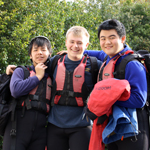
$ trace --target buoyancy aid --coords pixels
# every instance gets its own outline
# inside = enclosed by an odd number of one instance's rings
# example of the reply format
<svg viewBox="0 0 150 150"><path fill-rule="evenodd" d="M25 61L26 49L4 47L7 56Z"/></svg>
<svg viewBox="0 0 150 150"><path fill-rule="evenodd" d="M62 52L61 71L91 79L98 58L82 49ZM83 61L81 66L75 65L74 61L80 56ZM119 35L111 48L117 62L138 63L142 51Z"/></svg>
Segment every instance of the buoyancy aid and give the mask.
<svg viewBox="0 0 150 150"><path fill-rule="evenodd" d="M53 87L52 105L56 104L61 105L76 106L83 107L86 103L87 98L89 94L90 93L88 88L85 83L85 69L87 61L87 56L83 56L83 57L80 64L72 71L70 71L66 70L65 63L64 65L65 55L58 60L58 64L56 76L55 82Z"/></svg>
<svg viewBox="0 0 150 150"><path fill-rule="evenodd" d="M115 67L117 66L115 66L117 61L120 57L121 56L126 55L130 53L134 53L133 52L132 50L128 50L128 51L121 53L109 61L109 62L106 66L106 61L103 63L99 71L97 81L99 81L110 78L114 78L116 73L115 71Z"/></svg>
<svg viewBox="0 0 150 150"><path fill-rule="evenodd" d="M48 76L47 78L43 78L40 82L35 88L31 90L29 94L21 97L17 99L17 106L20 107L20 106L22 107L26 107L27 110L33 108L31 109L35 109L44 113L48 114L50 110L50 106L51 90L52 82L50 77ZM35 76L35 72L32 70L30 70L30 77Z"/></svg>

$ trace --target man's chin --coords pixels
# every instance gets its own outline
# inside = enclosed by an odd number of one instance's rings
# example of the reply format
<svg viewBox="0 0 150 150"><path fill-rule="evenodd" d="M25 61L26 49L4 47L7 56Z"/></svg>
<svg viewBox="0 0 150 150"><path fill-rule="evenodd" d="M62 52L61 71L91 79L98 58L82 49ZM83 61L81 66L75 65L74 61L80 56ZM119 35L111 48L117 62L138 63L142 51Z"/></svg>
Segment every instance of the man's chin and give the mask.
<svg viewBox="0 0 150 150"><path fill-rule="evenodd" d="M45 61L38 61L36 62L37 64L41 63L45 63Z"/></svg>
<svg viewBox="0 0 150 150"><path fill-rule="evenodd" d="M77 61L81 59L82 57L82 55L71 55L73 56L68 56L69 59L75 61Z"/></svg>

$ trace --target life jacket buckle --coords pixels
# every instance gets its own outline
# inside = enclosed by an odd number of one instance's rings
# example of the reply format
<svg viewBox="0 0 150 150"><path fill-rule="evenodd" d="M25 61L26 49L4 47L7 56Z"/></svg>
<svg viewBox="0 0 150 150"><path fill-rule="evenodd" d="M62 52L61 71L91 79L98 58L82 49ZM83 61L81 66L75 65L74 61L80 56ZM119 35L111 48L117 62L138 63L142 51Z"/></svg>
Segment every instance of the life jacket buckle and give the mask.
<svg viewBox="0 0 150 150"><path fill-rule="evenodd" d="M68 91L68 96L70 97L74 97L74 92L70 91Z"/></svg>
<svg viewBox="0 0 150 150"><path fill-rule="evenodd" d="M39 101L37 100L39 100L39 96L37 95L33 95L33 100Z"/></svg>
<svg viewBox="0 0 150 150"><path fill-rule="evenodd" d="M10 134L10 136L16 136L16 129L11 129Z"/></svg>

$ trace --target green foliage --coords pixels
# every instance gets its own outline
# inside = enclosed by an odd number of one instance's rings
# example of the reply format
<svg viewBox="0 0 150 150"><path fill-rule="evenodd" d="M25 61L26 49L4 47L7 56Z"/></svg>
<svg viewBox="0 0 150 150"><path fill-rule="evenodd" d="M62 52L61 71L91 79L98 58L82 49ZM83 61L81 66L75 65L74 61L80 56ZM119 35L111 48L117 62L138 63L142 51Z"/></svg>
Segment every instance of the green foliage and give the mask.
<svg viewBox="0 0 150 150"><path fill-rule="evenodd" d="M120 20L125 25L127 32L127 41L130 46L135 50L140 49L145 49L150 50L149 46L150 44L150 29L150 12L149 3L146 3L144 0L139 3L135 2L135 0L130 0L126 1L124 0L117 1L119 0L97 0L97 3L93 0L89 0L89 4L86 0L76 0L76 2L67 2L64 0L60 2L57 0L24 0L20 1L18 0L0 0L0 58L1 66L0 64L1 73L4 72L5 68L8 64L22 65L30 63L28 53L28 44L30 40L34 37L38 35L42 35L46 36L50 39L52 46L54 52L53 55L59 51L65 49L65 33L71 26L76 25L80 25L85 27L89 32L91 37L90 42L88 49L100 49L99 45L99 41L97 37L97 29L100 23L106 19L115 18Z"/></svg>
<svg viewBox="0 0 150 150"><path fill-rule="evenodd" d="M149 48L150 42L150 8L148 3L138 4L138 3L133 5L133 4L128 7L128 15L125 15L125 12L127 12L127 8L122 9L123 14L122 17L122 23L124 18L125 21L125 17L126 18L126 22L124 21L124 23L127 29L128 38L127 40L129 44L134 50L145 49L149 50L150 52L150 46ZM121 21L121 18L120 19Z"/></svg>

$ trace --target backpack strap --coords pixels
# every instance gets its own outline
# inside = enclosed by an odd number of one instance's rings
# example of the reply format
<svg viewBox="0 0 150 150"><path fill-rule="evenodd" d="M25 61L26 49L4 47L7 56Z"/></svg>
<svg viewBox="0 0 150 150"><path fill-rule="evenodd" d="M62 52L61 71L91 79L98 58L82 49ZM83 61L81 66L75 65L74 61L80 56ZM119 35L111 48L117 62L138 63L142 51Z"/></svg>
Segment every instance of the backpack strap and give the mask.
<svg viewBox="0 0 150 150"><path fill-rule="evenodd" d="M10 131L11 141L11 146L10 150L15 150L16 144L16 128L17 120L16 113L15 109L17 104L16 100L13 98L12 104L11 107L12 107L11 116L12 127Z"/></svg>
<svg viewBox="0 0 150 150"><path fill-rule="evenodd" d="M132 54L127 55L125 58L123 58L120 63L116 68L115 71L115 77L119 79L125 79L125 70L126 66L130 61L135 60L137 61L136 57L137 59L136 55Z"/></svg>
<svg viewBox="0 0 150 150"><path fill-rule="evenodd" d="M28 78L30 76L30 72L28 71L32 70L30 66L24 66L20 65L16 67L19 68L19 67L23 69L24 73L24 79Z"/></svg>
<svg viewBox="0 0 150 150"><path fill-rule="evenodd" d="M98 70L99 72L98 67L98 66L96 57L89 56L91 64L91 71L93 84L96 84L97 82Z"/></svg>

